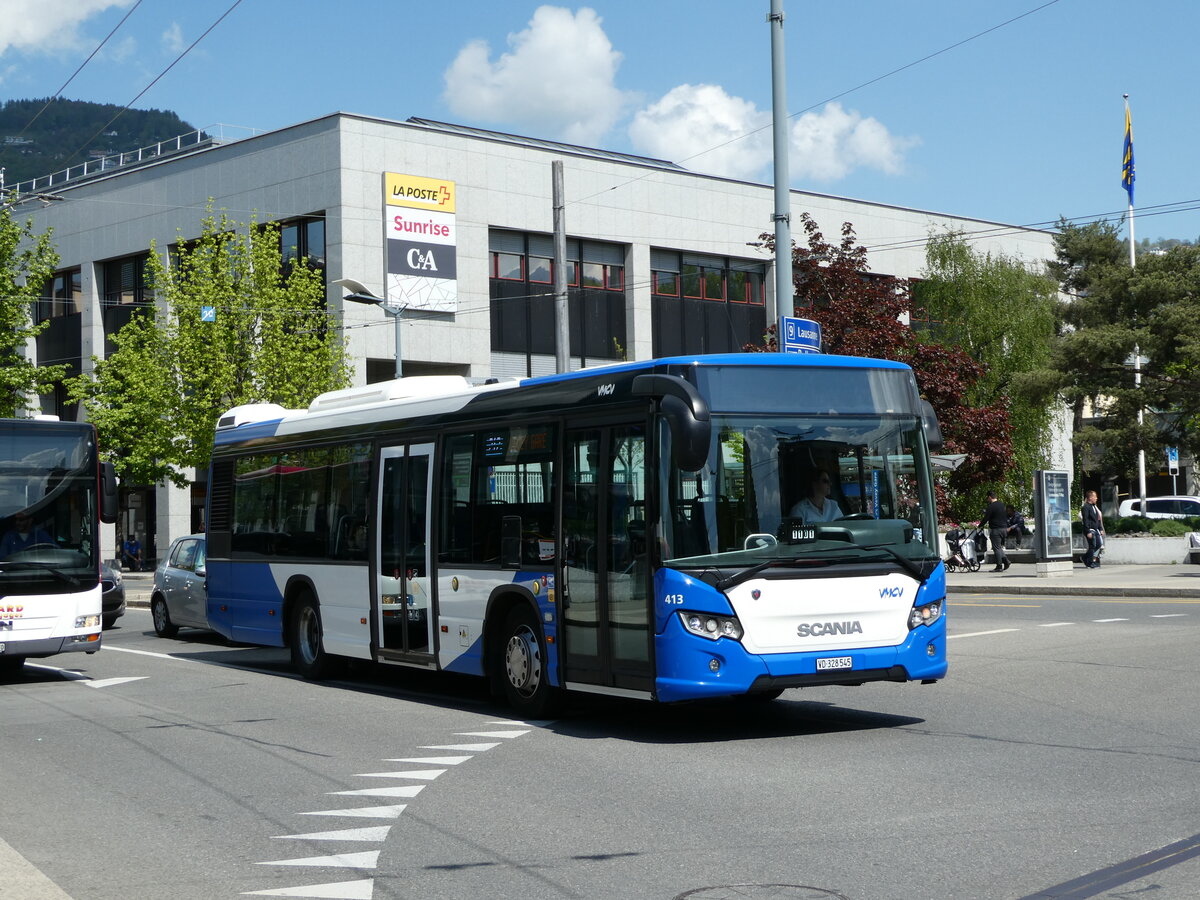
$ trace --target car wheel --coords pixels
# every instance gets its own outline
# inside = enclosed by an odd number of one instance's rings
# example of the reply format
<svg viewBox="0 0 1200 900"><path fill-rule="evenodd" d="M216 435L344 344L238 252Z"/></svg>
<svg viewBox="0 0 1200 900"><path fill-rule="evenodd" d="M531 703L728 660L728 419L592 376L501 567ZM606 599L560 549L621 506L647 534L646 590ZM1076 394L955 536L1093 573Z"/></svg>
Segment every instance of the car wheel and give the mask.
<svg viewBox="0 0 1200 900"><path fill-rule="evenodd" d="M14 677L21 673L26 657L21 656L2 656L0 659L0 676L9 677Z"/></svg>
<svg viewBox="0 0 1200 900"><path fill-rule="evenodd" d="M505 641L500 654L498 676L509 704L520 713L531 718L542 718L555 713L563 703L563 691L552 686L549 682L544 641L534 616L528 607L522 605L513 608L506 617L504 628Z"/></svg>
<svg viewBox="0 0 1200 900"><path fill-rule="evenodd" d="M178 632L178 627L172 623L165 600L161 595L155 595L151 602L151 608L154 630L159 637L166 638L174 637Z"/></svg>

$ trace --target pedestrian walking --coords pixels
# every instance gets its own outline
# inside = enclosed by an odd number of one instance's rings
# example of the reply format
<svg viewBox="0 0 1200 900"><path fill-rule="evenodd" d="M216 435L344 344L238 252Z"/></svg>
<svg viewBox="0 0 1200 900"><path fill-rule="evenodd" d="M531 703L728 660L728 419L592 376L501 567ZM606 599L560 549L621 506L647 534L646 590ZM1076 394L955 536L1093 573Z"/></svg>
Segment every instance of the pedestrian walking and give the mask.
<svg viewBox="0 0 1200 900"><path fill-rule="evenodd" d="M1087 548L1083 560L1085 567L1090 568L1096 568L1100 567L1099 554L1103 546L1105 533L1102 514L1097 503L1097 492L1090 489L1085 496L1085 501L1081 509L1081 516Z"/></svg>
<svg viewBox="0 0 1200 900"><path fill-rule="evenodd" d="M987 528L989 541L992 547L994 559L996 564L992 571L999 572L1007 570L1011 564L1006 555L1004 545L1008 527L1008 515L1006 505L998 499L997 493L993 490L988 492L988 505L979 523L979 528Z"/></svg>

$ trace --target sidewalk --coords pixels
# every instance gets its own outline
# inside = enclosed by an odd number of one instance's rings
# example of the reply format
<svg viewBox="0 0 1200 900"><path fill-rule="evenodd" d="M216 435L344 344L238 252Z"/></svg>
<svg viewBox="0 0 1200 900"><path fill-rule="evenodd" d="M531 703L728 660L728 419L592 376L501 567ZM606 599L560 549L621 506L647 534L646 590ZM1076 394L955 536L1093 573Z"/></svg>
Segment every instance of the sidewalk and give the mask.
<svg viewBox="0 0 1200 900"><path fill-rule="evenodd" d="M947 587L950 592L973 593L1112 596L1123 597L1179 597L1200 599L1200 565L1102 565L1097 569L1088 569L1078 562L1073 562L1071 573L1037 578L1034 563L1015 563L1004 573L994 573L987 564L977 573L946 573Z"/></svg>

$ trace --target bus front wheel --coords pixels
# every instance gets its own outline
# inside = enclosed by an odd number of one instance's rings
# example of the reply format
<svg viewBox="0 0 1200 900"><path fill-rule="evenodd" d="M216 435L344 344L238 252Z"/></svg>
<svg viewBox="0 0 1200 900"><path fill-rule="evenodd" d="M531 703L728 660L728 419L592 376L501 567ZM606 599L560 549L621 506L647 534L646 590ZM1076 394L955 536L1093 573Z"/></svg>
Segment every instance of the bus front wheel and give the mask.
<svg viewBox="0 0 1200 900"><path fill-rule="evenodd" d="M307 593L298 597L290 618L290 651L293 665L302 676L311 680L320 680L331 674L333 667L333 662L323 645L320 609L315 597Z"/></svg>
<svg viewBox="0 0 1200 900"><path fill-rule="evenodd" d="M499 662L499 675L508 703L521 714L534 718L541 718L553 714L562 704L562 691L549 684L545 646L540 630L532 613L527 607L517 606L510 611L505 619L504 632L505 638Z"/></svg>

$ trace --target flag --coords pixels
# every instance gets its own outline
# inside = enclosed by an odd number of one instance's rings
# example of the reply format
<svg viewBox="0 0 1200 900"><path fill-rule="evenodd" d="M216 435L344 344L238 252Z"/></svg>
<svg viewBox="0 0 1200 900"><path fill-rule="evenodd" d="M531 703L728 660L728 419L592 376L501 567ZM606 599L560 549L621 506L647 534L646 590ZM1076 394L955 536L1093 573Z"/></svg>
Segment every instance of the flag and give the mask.
<svg viewBox="0 0 1200 900"><path fill-rule="evenodd" d="M1128 193L1130 206L1134 204L1134 190L1135 172L1131 120L1128 104L1126 104L1125 115L1125 127L1121 184Z"/></svg>

